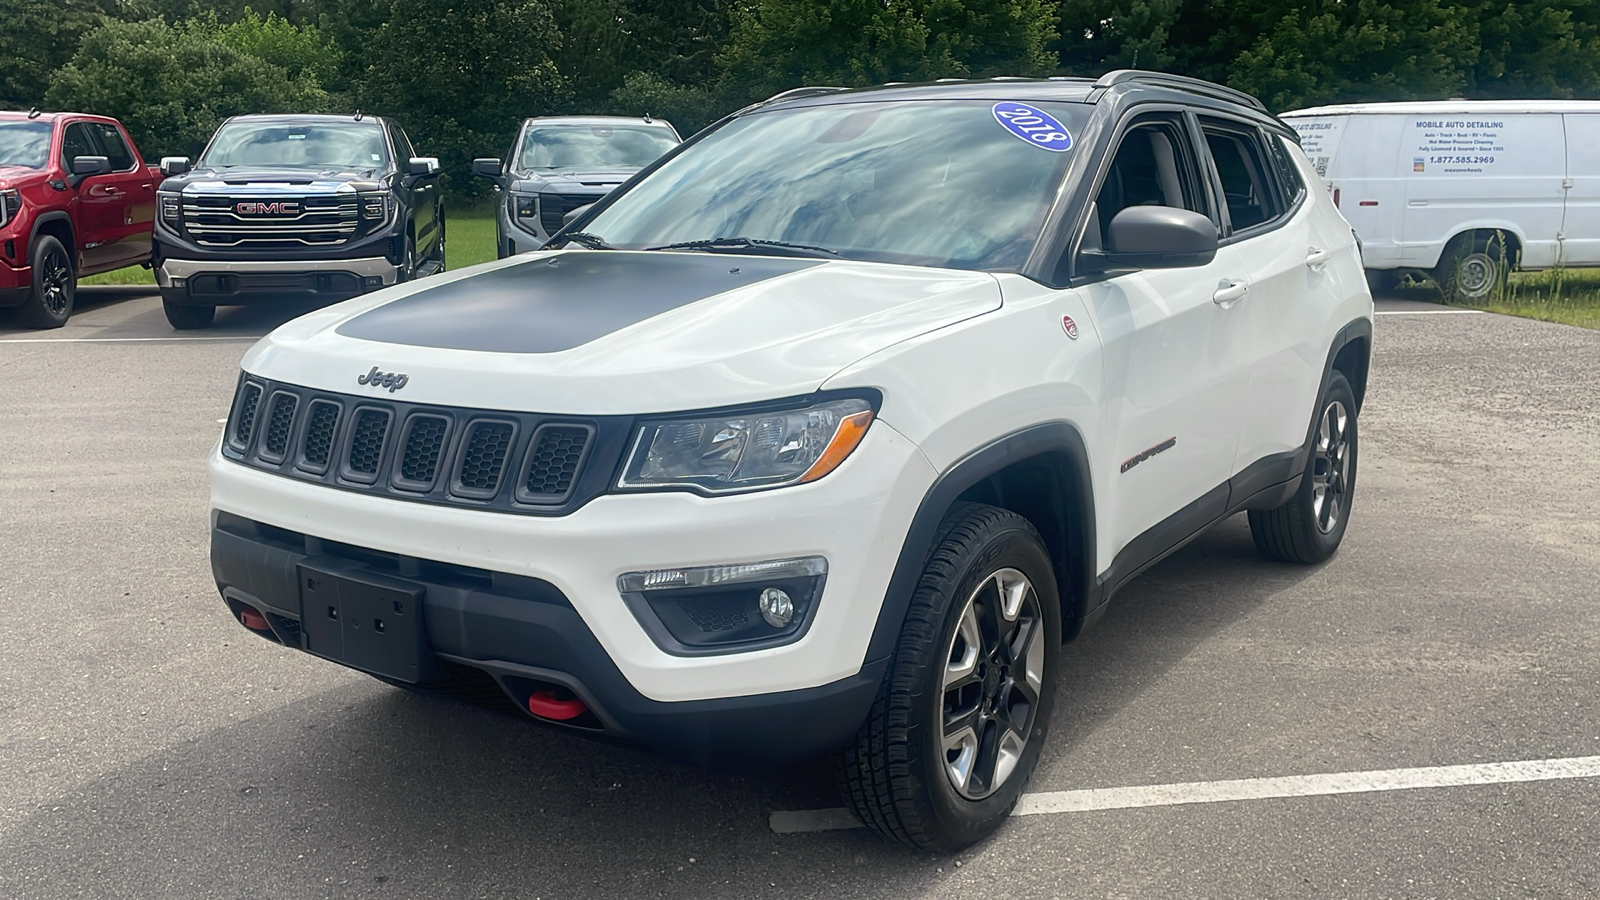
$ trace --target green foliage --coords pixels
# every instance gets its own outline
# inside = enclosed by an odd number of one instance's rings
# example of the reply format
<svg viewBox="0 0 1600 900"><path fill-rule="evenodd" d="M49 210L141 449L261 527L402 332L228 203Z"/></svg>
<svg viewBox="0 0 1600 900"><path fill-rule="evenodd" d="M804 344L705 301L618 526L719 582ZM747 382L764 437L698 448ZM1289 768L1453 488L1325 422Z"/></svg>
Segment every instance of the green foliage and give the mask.
<svg viewBox="0 0 1600 900"><path fill-rule="evenodd" d="M219 123L230 115L261 112L319 111L326 96L311 78L290 79L286 70L221 42L209 28L193 26L175 28L157 20L142 22L110 22L86 34L74 58L55 73L46 99L54 107L89 111L121 118L145 156L153 159L166 154L196 156Z"/></svg>
<svg viewBox="0 0 1600 900"><path fill-rule="evenodd" d="M718 93L708 88L676 84L652 73L636 72L626 77L623 85L612 93L600 109L609 114L635 116L648 115L669 121L685 137L718 119L728 111L727 106Z"/></svg>
<svg viewBox="0 0 1600 900"><path fill-rule="evenodd" d="M398 117L421 153L440 157L446 183L459 196L472 197L486 186L466 174L473 156L502 154L521 119L551 112L561 105L569 88L553 60L561 39L548 5L542 0L391 0L387 20L375 27L356 26L348 31L359 39L346 52L363 63L356 77L356 100L364 111Z"/></svg>
<svg viewBox="0 0 1600 900"><path fill-rule="evenodd" d="M274 13L269 13L264 17L247 7L241 17L225 25L218 24L214 14L210 16L208 28L220 43L284 69L291 79L308 78L324 88L334 85L338 78L342 51L314 25L296 25Z"/></svg>
<svg viewBox="0 0 1600 900"><path fill-rule="evenodd" d="M865 85L890 81L921 81L944 77L974 77L1048 74L1056 63L1046 50L1054 36L1055 10L1039 0L912 0L890 4L874 0L761 0L736 10L731 35L717 58L726 87L750 100L803 84Z"/></svg>
<svg viewBox="0 0 1600 900"><path fill-rule="evenodd" d="M116 0L8 0L0 25L0 108L26 109L43 105L51 74L71 59L83 35L101 24L119 8Z"/></svg>

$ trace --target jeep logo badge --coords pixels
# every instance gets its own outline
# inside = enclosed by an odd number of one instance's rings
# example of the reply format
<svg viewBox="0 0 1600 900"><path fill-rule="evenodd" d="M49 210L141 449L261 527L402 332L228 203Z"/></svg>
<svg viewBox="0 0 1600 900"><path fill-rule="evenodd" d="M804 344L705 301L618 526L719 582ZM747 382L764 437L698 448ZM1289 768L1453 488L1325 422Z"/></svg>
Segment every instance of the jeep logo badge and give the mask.
<svg viewBox="0 0 1600 900"><path fill-rule="evenodd" d="M240 202L235 205L236 213L243 215L291 215L298 214L300 210L300 203L292 201L275 201L271 202Z"/></svg>
<svg viewBox="0 0 1600 900"><path fill-rule="evenodd" d="M358 384L376 386L382 388L386 388L392 393L404 387L408 382L408 375L399 373L381 373L378 367L374 366L371 371L358 377Z"/></svg>

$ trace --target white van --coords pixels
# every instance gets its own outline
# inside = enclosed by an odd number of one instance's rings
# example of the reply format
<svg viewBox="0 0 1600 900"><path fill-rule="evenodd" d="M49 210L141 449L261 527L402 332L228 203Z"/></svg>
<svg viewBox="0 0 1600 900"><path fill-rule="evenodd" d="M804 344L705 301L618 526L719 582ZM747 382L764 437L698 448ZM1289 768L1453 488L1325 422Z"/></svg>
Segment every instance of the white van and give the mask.
<svg viewBox="0 0 1600 900"><path fill-rule="evenodd" d="M1376 288L1390 285L1409 269L1431 273L1448 298L1472 301L1490 294L1512 268L1533 270L1564 266L1600 266L1600 101L1451 101L1331 105L1283 113L1280 117L1300 134L1302 146L1363 244L1363 261Z"/></svg>

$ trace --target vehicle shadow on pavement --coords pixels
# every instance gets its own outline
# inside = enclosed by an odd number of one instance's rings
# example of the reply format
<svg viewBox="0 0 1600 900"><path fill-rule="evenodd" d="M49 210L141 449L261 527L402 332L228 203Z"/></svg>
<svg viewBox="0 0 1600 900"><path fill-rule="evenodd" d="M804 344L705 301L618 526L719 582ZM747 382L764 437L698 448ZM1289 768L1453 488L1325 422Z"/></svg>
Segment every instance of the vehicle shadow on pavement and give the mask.
<svg viewBox="0 0 1600 900"><path fill-rule="evenodd" d="M934 891L953 863L882 841L861 830L785 836L771 833L765 824L771 811L836 807L829 773L821 766L749 776L710 773L482 709L354 680L188 741L175 741L30 813L0 838L0 896L673 897L919 896ZM1307 570L1261 564L1239 520L1224 525L1130 585L1104 622L1064 655L1063 701L1044 765L1071 769L1073 746L1151 685L1206 636L1258 607Z"/></svg>

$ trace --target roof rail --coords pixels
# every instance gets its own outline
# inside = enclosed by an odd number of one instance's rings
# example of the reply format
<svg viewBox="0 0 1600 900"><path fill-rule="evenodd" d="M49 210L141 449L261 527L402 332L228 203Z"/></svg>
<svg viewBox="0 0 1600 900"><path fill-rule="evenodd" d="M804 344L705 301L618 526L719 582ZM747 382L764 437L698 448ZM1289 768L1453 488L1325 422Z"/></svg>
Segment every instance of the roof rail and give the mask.
<svg viewBox="0 0 1600 900"><path fill-rule="evenodd" d="M844 87L822 86L804 86L781 92L761 102L761 105L787 100L792 100L814 95L844 91L849 89Z"/></svg>
<svg viewBox="0 0 1600 900"><path fill-rule="evenodd" d="M1107 72L1092 85L1097 89L1105 89L1117 85L1135 82L1168 87L1242 104L1263 112L1267 109L1261 100L1245 92L1199 79L1174 74L1141 70L1126 69Z"/></svg>

